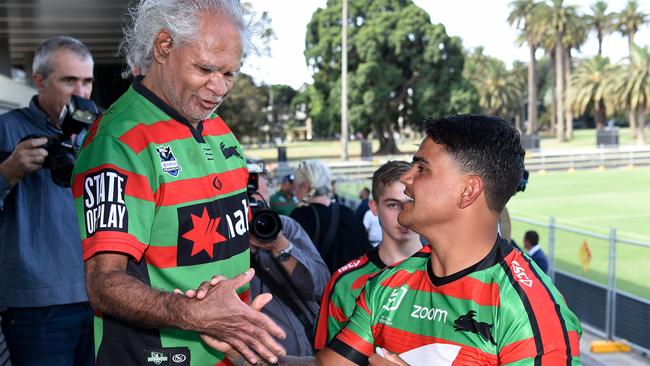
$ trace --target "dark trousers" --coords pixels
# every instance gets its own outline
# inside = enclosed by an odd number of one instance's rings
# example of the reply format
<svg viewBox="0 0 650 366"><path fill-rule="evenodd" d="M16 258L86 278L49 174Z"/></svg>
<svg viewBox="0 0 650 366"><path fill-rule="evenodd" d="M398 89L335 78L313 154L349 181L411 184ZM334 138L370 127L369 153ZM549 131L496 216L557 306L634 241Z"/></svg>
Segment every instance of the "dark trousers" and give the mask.
<svg viewBox="0 0 650 366"><path fill-rule="evenodd" d="M55 366L92 366L94 362L93 329L93 313L89 303L72 304L33 308L10 308L1 314L2 319L1 324L9 351L12 366L50 365Z"/></svg>

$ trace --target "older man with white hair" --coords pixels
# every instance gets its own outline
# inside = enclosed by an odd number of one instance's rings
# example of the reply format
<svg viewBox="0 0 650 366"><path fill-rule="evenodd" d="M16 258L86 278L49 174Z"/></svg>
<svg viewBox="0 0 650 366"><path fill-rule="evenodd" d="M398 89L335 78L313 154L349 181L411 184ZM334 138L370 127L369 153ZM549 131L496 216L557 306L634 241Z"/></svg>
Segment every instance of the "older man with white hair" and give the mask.
<svg viewBox="0 0 650 366"><path fill-rule="evenodd" d="M114 103L92 127L78 158L73 185L73 192L82 239L89 299L96 312L97 365L220 365L225 362L223 355L209 345L219 341L228 343L254 364L261 358L274 362L285 352L273 337L284 337L284 332L258 309L269 300L268 295L253 301L253 308L246 304L253 272L249 270L248 219L250 213L246 193L248 174L241 147L227 125L214 113L233 86L239 71L248 32L238 0L144 0L132 11L133 21L126 30L123 46L131 72L137 76L129 90ZM173 293L174 289L198 288L201 282L210 278L217 285L192 298Z"/></svg>

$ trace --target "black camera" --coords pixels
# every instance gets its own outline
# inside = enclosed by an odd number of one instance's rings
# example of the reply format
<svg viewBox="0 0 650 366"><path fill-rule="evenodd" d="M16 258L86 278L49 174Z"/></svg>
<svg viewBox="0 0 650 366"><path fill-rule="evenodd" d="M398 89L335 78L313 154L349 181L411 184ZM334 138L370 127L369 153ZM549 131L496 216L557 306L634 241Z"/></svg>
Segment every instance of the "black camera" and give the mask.
<svg viewBox="0 0 650 366"><path fill-rule="evenodd" d="M86 132L89 127L95 120L99 114L97 107L92 100L73 95L67 104L63 108L59 118L59 125L61 128L61 133L54 136L48 136L48 142L42 147L48 151L48 155L44 163L44 167L50 170L51 176L55 184L64 187L69 187L76 156L75 145L71 135L79 135Z"/></svg>
<svg viewBox="0 0 650 366"><path fill-rule="evenodd" d="M262 242L268 243L276 239L282 228L282 223L278 214L270 209L264 197L258 192L259 186L259 174L265 171L263 161L257 160L247 159L247 164L249 175L247 186L247 192L249 201L249 205L252 213L252 219L249 225L250 233L256 238Z"/></svg>

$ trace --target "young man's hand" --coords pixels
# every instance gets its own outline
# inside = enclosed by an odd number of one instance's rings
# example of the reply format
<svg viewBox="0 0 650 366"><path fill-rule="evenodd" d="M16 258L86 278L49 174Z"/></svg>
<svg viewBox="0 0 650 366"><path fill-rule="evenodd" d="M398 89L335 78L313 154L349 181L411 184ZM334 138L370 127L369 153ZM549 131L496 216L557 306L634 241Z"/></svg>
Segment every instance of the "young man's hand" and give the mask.
<svg viewBox="0 0 650 366"><path fill-rule="evenodd" d="M372 366L410 366L406 362L401 359L397 354L390 352L382 348L384 355L383 357L376 353L372 355L369 359L369 365Z"/></svg>

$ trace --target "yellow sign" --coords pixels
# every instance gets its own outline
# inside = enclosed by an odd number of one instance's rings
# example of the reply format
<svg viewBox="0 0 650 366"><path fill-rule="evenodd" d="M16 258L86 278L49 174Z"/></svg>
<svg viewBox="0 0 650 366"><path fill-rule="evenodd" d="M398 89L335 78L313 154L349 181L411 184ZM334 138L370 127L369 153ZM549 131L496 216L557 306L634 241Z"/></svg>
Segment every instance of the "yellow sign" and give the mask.
<svg viewBox="0 0 650 366"><path fill-rule="evenodd" d="M579 250L579 256L583 269L584 272L588 272L590 263L592 256L592 255L586 240L583 240L583 242Z"/></svg>

